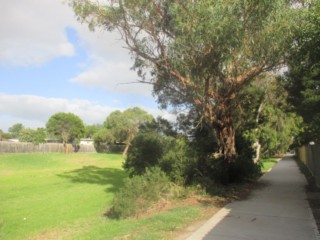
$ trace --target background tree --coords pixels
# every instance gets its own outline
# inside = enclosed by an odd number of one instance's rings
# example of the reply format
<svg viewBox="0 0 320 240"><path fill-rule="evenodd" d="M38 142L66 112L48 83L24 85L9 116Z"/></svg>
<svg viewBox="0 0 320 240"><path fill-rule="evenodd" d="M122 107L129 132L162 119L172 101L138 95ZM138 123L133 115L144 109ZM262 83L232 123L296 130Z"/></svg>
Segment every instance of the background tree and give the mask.
<svg viewBox="0 0 320 240"><path fill-rule="evenodd" d="M270 105L267 105L262 113L262 119L259 128L258 137L262 147L262 155L266 157L277 155L281 155L288 151L290 146L294 142L294 138L298 135L300 130L301 118L294 113L290 112L286 112L279 108L274 108Z"/></svg>
<svg viewBox="0 0 320 240"><path fill-rule="evenodd" d="M66 144L68 143L72 143L74 140L79 139L83 136L85 129L83 122L79 117L72 113L65 113L61 112L55 114L51 116L46 124L46 126L48 133L55 137L59 138L63 143L65 146L65 151L66 149Z"/></svg>
<svg viewBox="0 0 320 240"><path fill-rule="evenodd" d="M84 137L87 138L94 138L92 137L104 127L100 124L94 124L92 125L87 125L85 126L85 130Z"/></svg>
<svg viewBox="0 0 320 240"><path fill-rule="evenodd" d="M239 91L255 77L264 72L275 68L284 63L284 56L290 48L296 28L304 25L299 14L304 8L293 7L290 1L283 0L261 1L245 1L171 0L160 1L156 0L121 0L109 1L104 5L87 0L69 0L79 20L88 23L90 28L101 27L110 31L116 30L120 33L126 46L132 54L135 60L134 67L141 77L141 81L153 84L155 93L161 106L165 107L170 104L177 107L182 106L193 106L211 129L218 136L220 153L227 162L234 160L236 156L234 120L232 114L236 104L235 99ZM147 72L151 72L151 78L148 78Z"/></svg>
<svg viewBox="0 0 320 240"><path fill-rule="evenodd" d="M306 18L307 20L302 31L297 36L295 40L296 42L294 50L288 63L288 70L285 77L282 80L289 93L289 102L294 106L297 113L303 117L304 123L303 131L298 141L298 144L304 144L310 141L320 141L320 91L320 1L315 1L310 7Z"/></svg>
<svg viewBox="0 0 320 240"><path fill-rule="evenodd" d="M97 152L104 152L106 153L111 151L110 146L114 144L115 140L114 136L113 135L110 130L105 128L101 128L100 130L96 132L93 136L94 141L94 145Z"/></svg>
<svg viewBox="0 0 320 240"><path fill-rule="evenodd" d="M109 115L104 123L104 127L109 130L109 131L113 136L117 144L125 144L126 146L122 155L126 155L129 148L130 144L137 133L138 133L140 125L149 122L153 121L153 116L149 114L145 111L137 107L128 109L123 112L119 111L114 111Z"/></svg>
<svg viewBox="0 0 320 240"><path fill-rule="evenodd" d="M46 132L44 128L39 128L35 130L34 130L30 128L25 128L21 130L19 134L19 141L22 142L29 142L37 144L46 142L45 137L46 139Z"/></svg>
<svg viewBox="0 0 320 240"><path fill-rule="evenodd" d="M23 131L24 127L22 123L17 123L13 125L8 129L8 130L12 137L13 138L18 138L19 134L21 131L22 129Z"/></svg>
<svg viewBox="0 0 320 240"><path fill-rule="evenodd" d="M239 132L250 138L255 142L257 160L260 156L260 150L262 150L263 155L268 157L272 156L276 153L280 154L285 153L293 142L295 136L299 134L301 122L301 118L294 112L292 106L287 102L288 93L279 81L279 78L273 74L265 74L256 79L242 90L238 96L239 98L239 103L238 107L235 111L236 126Z"/></svg>
<svg viewBox="0 0 320 240"><path fill-rule="evenodd" d="M139 131L146 133L149 132L155 132L161 135L163 135L175 137L178 135L177 131L172 123L165 119L159 116L157 118L152 120L153 121L148 121L144 123L141 124L139 128Z"/></svg>
<svg viewBox="0 0 320 240"><path fill-rule="evenodd" d="M0 141L2 141L4 137L4 135L3 137L4 133L0 128Z"/></svg>

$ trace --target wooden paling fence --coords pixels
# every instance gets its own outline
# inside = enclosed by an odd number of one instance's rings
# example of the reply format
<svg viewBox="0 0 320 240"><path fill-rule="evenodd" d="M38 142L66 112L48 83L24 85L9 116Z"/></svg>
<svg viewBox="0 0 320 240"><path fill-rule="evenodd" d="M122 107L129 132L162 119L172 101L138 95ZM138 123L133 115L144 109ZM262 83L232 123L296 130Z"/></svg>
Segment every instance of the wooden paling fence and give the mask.
<svg viewBox="0 0 320 240"><path fill-rule="evenodd" d="M308 168L310 172L313 176L316 182L317 186L319 186L320 188L320 144L315 144L311 145L306 145L296 149L296 154L300 161L302 161Z"/></svg>
<svg viewBox="0 0 320 240"><path fill-rule="evenodd" d="M67 144L66 148L66 152L64 145L61 143L45 143L35 144L31 143L13 142L8 142L0 141L0 153L63 153L65 152L70 153L79 152L83 153L96 152L95 146L91 145L86 145L80 144L78 148L76 150L72 144Z"/></svg>

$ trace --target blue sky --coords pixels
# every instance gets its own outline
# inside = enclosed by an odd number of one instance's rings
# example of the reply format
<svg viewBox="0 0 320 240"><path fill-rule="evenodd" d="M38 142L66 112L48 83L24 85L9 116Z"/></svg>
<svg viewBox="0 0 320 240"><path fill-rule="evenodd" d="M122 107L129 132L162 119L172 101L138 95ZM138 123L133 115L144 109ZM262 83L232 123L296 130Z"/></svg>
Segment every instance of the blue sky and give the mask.
<svg viewBox="0 0 320 240"><path fill-rule="evenodd" d="M120 38L114 33L110 33L99 30L93 33L89 31L87 26L77 23L71 8L59 0L11 0L2 3L0 14L5 21L0 21L0 129L5 131L15 123L22 123L26 127L43 127L50 116L57 112L72 112L81 117L86 124L102 123L109 113L117 109L122 110L130 107L139 106L155 116L160 115L172 120L172 115L158 109L155 100L152 96L150 85L140 84L122 84L138 80L136 73L130 70L132 62L128 53L123 47Z"/></svg>

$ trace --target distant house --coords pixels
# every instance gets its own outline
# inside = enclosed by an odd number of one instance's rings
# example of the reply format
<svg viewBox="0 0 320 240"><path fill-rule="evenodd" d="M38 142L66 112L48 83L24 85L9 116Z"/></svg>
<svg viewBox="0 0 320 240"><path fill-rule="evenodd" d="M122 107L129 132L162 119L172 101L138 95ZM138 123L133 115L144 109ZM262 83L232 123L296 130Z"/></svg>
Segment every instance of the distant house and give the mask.
<svg viewBox="0 0 320 240"><path fill-rule="evenodd" d="M83 138L81 139L80 140L80 144L83 145L94 145L94 140L90 138Z"/></svg>
<svg viewBox="0 0 320 240"><path fill-rule="evenodd" d="M19 142L19 139L9 139L6 141L11 142Z"/></svg>

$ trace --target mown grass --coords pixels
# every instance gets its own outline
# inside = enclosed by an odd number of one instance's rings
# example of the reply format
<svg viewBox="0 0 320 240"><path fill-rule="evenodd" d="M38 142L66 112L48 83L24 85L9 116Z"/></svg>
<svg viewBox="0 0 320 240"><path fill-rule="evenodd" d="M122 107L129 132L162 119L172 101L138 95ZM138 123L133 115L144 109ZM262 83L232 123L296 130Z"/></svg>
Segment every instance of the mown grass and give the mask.
<svg viewBox="0 0 320 240"><path fill-rule="evenodd" d="M0 239L8 239L12 240L19 239L156 239L167 238L175 230L181 228L201 215L200 207L187 206L178 208L149 217L133 220L111 220L105 217L104 213L109 208L115 193L123 184L123 179L128 176L122 169L122 157L118 155L92 154L6 154L0 156Z"/></svg>
<svg viewBox="0 0 320 240"><path fill-rule="evenodd" d="M278 159L276 158L265 158L260 160L262 164L262 166L261 170L263 173L267 172L274 167L274 166L278 161Z"/></svg>

